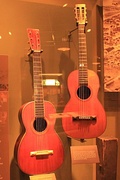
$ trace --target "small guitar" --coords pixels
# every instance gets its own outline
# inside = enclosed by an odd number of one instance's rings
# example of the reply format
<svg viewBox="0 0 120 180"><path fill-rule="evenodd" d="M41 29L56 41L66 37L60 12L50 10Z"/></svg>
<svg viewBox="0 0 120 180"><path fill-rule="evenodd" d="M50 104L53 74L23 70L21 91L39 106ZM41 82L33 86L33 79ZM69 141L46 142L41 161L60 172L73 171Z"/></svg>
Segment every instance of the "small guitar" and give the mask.
<svg viewBox="0 0 120 180"><path fill-rule="evenodd" d="M75 12L78 26L78 43L79 47L78 66L78 70L71 72L68 78L68 87L70 94L70 99L66 105L64 109L63 113L72 112L74 114L69 117L63 117L62 120L63 128L67 135L73 138L77 139L94 138L100 136L104 131L106 127L106 117L105 112L102 106L97 97L99 86L99 80L97 74L91 70L88 70L87 65L87 58L86 37L85 33L86 19L86 8L85 4L76 4L75 8Z"/></svg>
<svg viewBox="0 0 120 180"><path fill-rule="evenodd" d="M20 108L19 113L19 119L21 124L23 128L23 131L18 138L15 145L15 157L17 161L17 163L20 169L25 173L30 175L34 175L53 172L54 171L62 165L64 157L64 152L62 143L59 137L55 131L54 129L55 119L53 118L50 119L49 114L54 113L55 113L55 109L53 105L49 102L48 101L44 101L44 97L42 81L42 69L41 54L40 39L39 30L37 29L29 29L27 30L31 48L33 57L33 70L34 92L34 101L27 103Z"/></svg>

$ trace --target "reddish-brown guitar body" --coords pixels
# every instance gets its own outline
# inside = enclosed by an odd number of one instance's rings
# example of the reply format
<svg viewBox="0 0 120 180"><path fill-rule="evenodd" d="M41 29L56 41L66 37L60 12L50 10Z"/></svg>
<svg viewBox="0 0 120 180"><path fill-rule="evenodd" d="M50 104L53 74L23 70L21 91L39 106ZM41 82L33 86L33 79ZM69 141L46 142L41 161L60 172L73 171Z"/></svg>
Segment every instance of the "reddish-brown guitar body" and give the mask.
<svg viewBox="0 0 120 180"><path fill-rule="evenodd" d="M21 124L23 124L25 131L19 137L16 143L15 148L15 155L20 169L27 174L33 175L38 174L49 173L54 171L58 168L60 167L63 162L63 153L64 155L62 143L59 137L55 131L54 129L55 119L51 118L50 120L49 114L51 113L55 113L55 109L53 105L50 102L44 101L44 105L45 117L44 117L47 123L47 126L45 130L41 132L38 132L34 129L33 124L35 119L34 112L34 102L30 102L22 106L22 107L19 112L19 119ZM45 150L50 151L48 150L53 150L53 154L37 156L30 156L31 151L32 152L39 151L46 151Z"/></svg>
<svg viewBox="0 0 120 180"><path fill-rule="evenodd" d="M106 127L106 117L105 112L101 104L98 99L97 95L98 95L99 84L99 80L97 75L94 71L88 70L88 88L89 88L91 92L90 96L86 99L80 99L77 94L77 91L79 87L78 83L79 79L78 81L79 74L78 76L78 70L76 70L71 73L70 74L68 78L68 87L70 94L70 99L68 103L66 105L64 109L64 113L73 112L77 114L79 116L83 117L83 119L74 121L72 117L73 116L68 117L64 117L62 118L62 122L64 130L68 136L78 139L93 138L100 136L104 131ZM84 119L84 117L89 117L87 116L92 116L96 117L96 120L95 121L89 120Z"/></svg>

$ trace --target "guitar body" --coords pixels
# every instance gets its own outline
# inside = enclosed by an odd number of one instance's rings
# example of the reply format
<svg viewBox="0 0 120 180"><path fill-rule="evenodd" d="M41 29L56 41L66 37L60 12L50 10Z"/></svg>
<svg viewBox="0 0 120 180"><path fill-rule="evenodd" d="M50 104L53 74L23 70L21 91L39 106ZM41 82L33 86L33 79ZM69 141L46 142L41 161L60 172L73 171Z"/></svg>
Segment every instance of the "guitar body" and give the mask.
<svg viewBox="0 0 120 180"><path fill-rule="evenodd" d="M48 101L44 101L44 108L45 116L44 118L47 124L46 129L41 132L36 131L34 127L35 118L34 107L34 102L30 102L22 106L19 112L19 118L20 122L23 127L24 132L21 133L17 140L15 147L15 156L19 167L24 173L32 175L38 174L49 173L54 171L58 168L60 167L63 162L63 157L64 153L62 143L59 137L55 131L54 129L55 119L51 118L50 120L49 114L51 113L55 113L55 109L53 105L49 102ZM45 152L45 150L49 151L53 150L53 154L50 153L49 155L45 154L43 155L31 156L30 153L38 151L39 152Z"/></svg>
<svg viewBox="0 0 120 180"><path fill-rule="evenodd" d="M76 113L77 118L73 118L73 116L66 117L62 118L62 122L64 130L68 136L77 139L94 138L100 136L104 131L106 127L106 117L105 112L102 106L97 97L98 93L99 85L99 80L97 75L94 71L88 70L88 85L84 88L85 92L80 92L82 91L78 85L78 79L79 75L78 74L78 70L76 70L71 73L70 74L68 78L68 87L70 94L70 99L69 101L66 105L64 109L64 113L71 112L72 112ZM80 98L82 97L87 93L89 94L84 96L86 97L84 98ZM92 118L88 119L88 117L93 117L93 120Z"/></svg>

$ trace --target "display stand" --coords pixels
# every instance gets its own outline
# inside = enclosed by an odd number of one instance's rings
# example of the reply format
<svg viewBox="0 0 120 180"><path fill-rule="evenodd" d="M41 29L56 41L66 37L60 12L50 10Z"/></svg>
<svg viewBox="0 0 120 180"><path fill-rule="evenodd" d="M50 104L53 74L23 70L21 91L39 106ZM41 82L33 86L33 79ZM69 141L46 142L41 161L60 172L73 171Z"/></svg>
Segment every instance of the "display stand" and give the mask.
<svg viewBox="0 0 120 180"><path fill-rule="evenodd" d="M116 180L117 174L117 162L118 146L118 139L116 138L97 138L96 142L98 149L99 159L100 157L100 162L101 163L97 164L96 171L96 180Z"/></svg>
<svg viewBox="0 0 120 180"><path fill-rule="evenodd" d="M56 180L55 174L53 173L49 174L45 174L39 175L28 176L30 177L30 180Z"/></svg>

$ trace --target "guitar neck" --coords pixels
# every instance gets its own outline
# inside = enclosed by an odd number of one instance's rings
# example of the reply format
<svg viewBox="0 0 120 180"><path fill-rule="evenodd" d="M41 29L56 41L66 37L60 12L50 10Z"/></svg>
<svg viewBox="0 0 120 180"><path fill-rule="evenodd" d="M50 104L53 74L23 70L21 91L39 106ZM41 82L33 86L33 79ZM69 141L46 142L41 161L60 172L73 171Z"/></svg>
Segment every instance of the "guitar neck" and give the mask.
<svg viewBox="0 0 120 180"><path fill-rule="evenodd" d="M42 64L41 59L40 52L34 52L33 55L33 72L34 88L34 95L35 111L35 117L44 117L44 95L43 91L42 76Z"/></svg>
<svg viewBox="0 0 120 180"><path fill-rule="evenodd" d="M88 70L87 65L87 54L86 41L85 26L85 24L79 24L78 27L78 40L79 48L78 46L79 50L79 54L78 61L79 65L78 63L79 69L79 85L88 85L88 72L87 68Z"/></svg>

